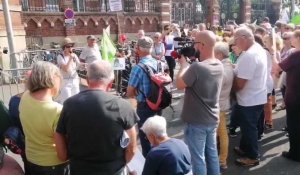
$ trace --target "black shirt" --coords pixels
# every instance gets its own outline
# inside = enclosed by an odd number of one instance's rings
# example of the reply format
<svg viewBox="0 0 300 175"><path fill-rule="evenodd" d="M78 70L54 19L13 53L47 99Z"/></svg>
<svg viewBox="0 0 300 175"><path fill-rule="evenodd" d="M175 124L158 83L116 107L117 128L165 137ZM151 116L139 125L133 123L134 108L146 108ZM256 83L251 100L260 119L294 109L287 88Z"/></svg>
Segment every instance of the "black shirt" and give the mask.
<svg viewBox="0 0 300 175"><path fill-rule="evenodd" d="M63 107L56 131L67 136L68 148L68 154L70 161L71 174L80 174L80 171L86 174L87 171L99 174L113 174L125 166L125 156L124 149L120 147L120 139L124 131L133 127L138 119L137 115L134 110L128 102L115 96L109 94L100 90L86 90L66 100Z"/></svg>

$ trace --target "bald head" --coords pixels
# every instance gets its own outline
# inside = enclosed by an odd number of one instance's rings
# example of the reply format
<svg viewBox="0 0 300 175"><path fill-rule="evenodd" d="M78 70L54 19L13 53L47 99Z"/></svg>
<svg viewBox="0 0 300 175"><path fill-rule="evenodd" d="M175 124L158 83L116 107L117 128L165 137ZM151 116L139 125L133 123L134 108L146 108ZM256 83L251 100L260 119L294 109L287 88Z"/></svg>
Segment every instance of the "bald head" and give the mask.
<svg viewBox="0 0 300 175"><path fill-rule="evenodd" d="M102 83L102 84L107 85L114 79L114 75L112 65L108 61L104 61L103 60L99 61L96 61L92 63L88 66L87 73L87 77L89 81L89 82Z"/></svg>
<svg viewBox="0 0 300 175"><path fill-rule="evenodd" d="M196 42L200 42L204 44L206 46L210 48L211 47L212 49L215 45L216 41L216 36L212 31L204 30L206 31L201 31L196 34L195 42L196 40Z"/></svg>

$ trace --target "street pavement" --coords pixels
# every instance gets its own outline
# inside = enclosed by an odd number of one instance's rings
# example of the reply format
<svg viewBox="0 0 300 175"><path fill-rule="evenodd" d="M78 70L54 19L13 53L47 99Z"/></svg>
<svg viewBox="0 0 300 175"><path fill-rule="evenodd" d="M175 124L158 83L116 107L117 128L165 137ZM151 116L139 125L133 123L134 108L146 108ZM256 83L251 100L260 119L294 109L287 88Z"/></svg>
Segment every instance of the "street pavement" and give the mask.
<svg viewBox="0 0 300 175"><path fill-rule="evenodd" d="M281 156L282 151L288 151L289 147L288 137L286 137L286 132L280 130L285 126L286 120L286 114L284 110L279 112L274 112L273 114L274 130L266 131L263 138L259 143L261 158L261 163L257 166L248 168L244 167L240 167L234 164L235 159L239 157L233 152L233 147L239 145L240 134L235 138L230 138L229 149L228 165L228 169L222 172L222 175L300 175L300 163L294 162L286 159ZM185 124L180 120L180 115L182 108L184 91L175 90L173 93L173 102L171 107L166 108L163 112L163 116L167 119L168 123L168 132L169 136L176 138L183 139L183 131ZM8 101L7 95L11 93L14 95L18 88L5 86L5 88L0 88L5 97L6 105ZM16 159L23 167L22 162L19 156L15 155L12 153L7 153ZM282 99L278 93L277 100L279 104ZM129 100L134 106L135 106L134 100ZM14 92L10 92L12 88ZM111 93L114 94L113 90Z"/></svg>
<svg viewBox="0 0 300 175"><path fill-rule="evenodd" d="M281 156L282 151L289 151L289 146L288 137L286 136L286 132L281 131L282 128L285 127L286 119L286 113L284 110L277 112L273 111L273 115L274 129L269 131L265 131L264 136L260 142L259 140L259 145L261 157L260 165L253 167L242 167L235 165L235 159L239 158L233 150L234 146L238 146L240 138L240 132L238 132L238 137L232 138L229 137L229 145L228 166L228 170L222 171L222 175L300 175L300 163L294 162L286 159ZM163 112L163 116L167 118L168 124L168 132L169 136L181 139L183 139L183 130L185 125L180 119L180 115L182 107L183 102L183 98L179 98L173 102L174 111L168 108ZM282 100L281 96L278 93L277 98L278 103L280 104ZM183 91L179 91L179 93L183 93Z"/></svg>

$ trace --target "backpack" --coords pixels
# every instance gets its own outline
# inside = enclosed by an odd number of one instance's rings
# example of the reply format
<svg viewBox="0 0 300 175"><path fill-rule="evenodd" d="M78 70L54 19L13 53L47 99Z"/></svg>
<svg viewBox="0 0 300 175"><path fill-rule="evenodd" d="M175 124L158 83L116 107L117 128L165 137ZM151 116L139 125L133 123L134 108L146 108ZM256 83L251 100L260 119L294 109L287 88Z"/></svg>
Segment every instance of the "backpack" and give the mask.
<svg viewBox="0 0 300 175"><path fill-rule="evenodd" d="M25 151L25 141L24 136L20 128L19 128L15 126L7 108L5 106L1 100L0 102L0 148L2 147L6 149L7 148L14 153L24 155ZM0 154L0 160L1 158L1 152ZM1 163L1 159L0 161Z"/></svg>
<svg viewBox="0 0 300 175"><path fill-rule="evenodd" d="M150 94L146 97L145 93L141 92L144 96L146 98L146 102L149 108L154 111L158 111L167 107L171 104L172 96L171 91L169 86L171 85L172 81L171 77L167 74L163 72L158 71L154 73L152 68L142 63L139 63L138 66L141 67L143 71L147 74L149 78L151 83L151 87Z"/></svg>
<svg viewBox="0 0 300 175"><path fill-rule="evenodd" d="M0 146L2 145L3 147L4 138L4 134L8 128L12 126L13 124L10 117L8 109L6 107L2 101L0 101Z"/></svg>

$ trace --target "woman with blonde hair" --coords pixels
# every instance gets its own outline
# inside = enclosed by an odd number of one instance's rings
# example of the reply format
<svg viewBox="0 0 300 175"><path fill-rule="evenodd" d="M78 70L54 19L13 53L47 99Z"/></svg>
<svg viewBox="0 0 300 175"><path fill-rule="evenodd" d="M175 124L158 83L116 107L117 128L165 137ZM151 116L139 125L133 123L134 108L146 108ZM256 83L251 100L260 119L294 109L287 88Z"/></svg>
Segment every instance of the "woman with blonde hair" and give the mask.
<svg viewBox="0 0 300 175"><path fill-rule="evenodd" d="M58 96L62 78L59 68L50 62L39 61L34 64L30 75L27 81L27 90L22 96L19 108L21 124L23 128L25 137L25 149L27 160L26 164L29 172L25 174L36 175L63 175L67 173L67 163L59 159L57 155L56 147L54 143L54 135L62 107L63 106L52 100Z"/></svg>

